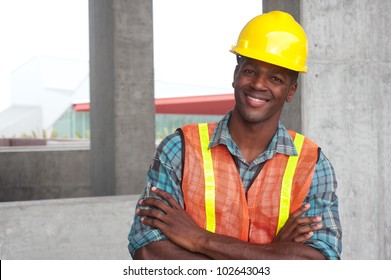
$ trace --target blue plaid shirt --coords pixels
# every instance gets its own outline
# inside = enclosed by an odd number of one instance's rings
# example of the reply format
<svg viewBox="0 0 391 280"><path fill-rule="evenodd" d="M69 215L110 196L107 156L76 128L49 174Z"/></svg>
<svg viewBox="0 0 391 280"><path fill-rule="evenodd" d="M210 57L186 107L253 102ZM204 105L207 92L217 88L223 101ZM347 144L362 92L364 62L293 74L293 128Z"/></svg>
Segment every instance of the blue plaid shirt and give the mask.
<svg viewBox="0 0 391 280"><path fill-rule="evenodd" d="M311 206L308 212L304 213L303 216L322 216L323 227L314 234L306 243L322 252L327 259L340 259L342 234L338 210L338 199L336 195L337 182L332 165L322 152L320 153L310 189L305 202L309 202ZM141 195L141 199L151 195L150 188L155 186L168 192L184 207L181 185L182 173L182 142L179 133L175 132L164 139L157 148L156 154L148 171L144 191ZM227 124L232 113L228 113L217 125L210 141L210 148L221 144L226 145L229 151L233 156L245 188L247 191L257 172L267 160L272 158L277 153L289 155L297 155L291 136L280 122L278 128L267 149L252 162L247 164L238 147L232 139ZM160 230L143 225L136 214L128 238L129 242L128 249L133 258L136 249L155 241L167 239ZM140 207L139 203L136 207Z"/></svg>

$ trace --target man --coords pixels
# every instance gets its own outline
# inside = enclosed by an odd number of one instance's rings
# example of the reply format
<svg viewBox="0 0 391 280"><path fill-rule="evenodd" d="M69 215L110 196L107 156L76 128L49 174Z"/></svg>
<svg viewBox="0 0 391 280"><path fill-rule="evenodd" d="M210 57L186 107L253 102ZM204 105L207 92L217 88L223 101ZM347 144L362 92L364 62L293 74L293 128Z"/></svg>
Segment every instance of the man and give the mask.
<svg viewBox="0 0 391 280"><path fill-rule="evenodd" d="M331 164L315 143L300 134L286 130L279 120L285 102L290 102L296 92L298 73L306 72L307 43L305 34L301 27L289 14L276 11L254 17L243 29L236 44L231 51L237 55L237 65L234 72L233 85L236 103L234 109L217 124L194 124L185 126L163 140L159 146L147 177L147 184L137 207L135 217L129 237L129 249L134 259L339 259L341 251L341 231L338 212L338 199L335 192L337 186L334 171Z"/></svg>

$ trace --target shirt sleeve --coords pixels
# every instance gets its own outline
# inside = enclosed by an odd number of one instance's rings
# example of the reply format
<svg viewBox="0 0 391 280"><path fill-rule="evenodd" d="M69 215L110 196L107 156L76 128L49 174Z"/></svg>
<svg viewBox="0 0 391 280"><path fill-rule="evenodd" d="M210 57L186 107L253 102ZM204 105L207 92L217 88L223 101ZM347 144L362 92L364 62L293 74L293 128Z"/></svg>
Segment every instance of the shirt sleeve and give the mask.
<svg viewBox="0 0 391 280"><path fill-rule="evenodd" d="M140 199L150 196L156 196L149 190L153 185L171 194L183 208L184 205L183 200L183 196L181 188L182 170L182 145L181 138L178 132L177 132L168 136L160 142L146 177L146 183L143 192L140 197ZM141 223L140 217L135 214L131 228L128 237L129 242L128 246L129 252L133 258L136 250L155 241L167 239L165 235L158 229L147 226ZM137 202L136 209L142 207Z"/></svg>
<svg viewBox="0 0 391 280"><path fill-rule="evenodd" d="M336 193L337 185L336 176L333 168L330 162L322 152L320 152L320 156L317 163L309 193L306 200L311 204L309 211L303 215L306 216L313 216L317 215L322 217L322 227L319 231L314 231L314 235L308 240L305 243L312 247L317 249L322 252L326 259L336 260L341 258L342 244L341 240L342 236L342 231L339 217L338 206L338 198Z"/></svg>

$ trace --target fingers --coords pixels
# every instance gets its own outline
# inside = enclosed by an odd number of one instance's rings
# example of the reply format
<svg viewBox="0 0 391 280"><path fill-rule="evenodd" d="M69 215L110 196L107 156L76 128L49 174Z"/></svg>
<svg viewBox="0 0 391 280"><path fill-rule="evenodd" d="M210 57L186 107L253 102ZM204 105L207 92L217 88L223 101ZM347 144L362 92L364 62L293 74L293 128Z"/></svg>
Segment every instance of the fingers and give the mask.
<svg viewBox="0 0 391 280"><path fill-rule="evenodd" d="M301 243L309 239L313 236L313 232L312 231L307 233L306 233L298 236L293 239L293 241Z"/></svg>
<svg viewBox="0 0 391 280"><path fill-rule="evenodd" d="M290 215L286 223L286 226L292 228L296 228L301 225L310 224L316 224L321 222L322 218L321 216L317 216L301 217L301 216L304 212L308 211L310 207L310 203L305 203L307 204L302 205L299 209Z"/></svg>
<svg viewBox="0 0 391 280"><path fill-rule="evenodd" d="M321 217L317 216L313 217L298 218L296 222L297 224L293 232L292 233L293 237L293 241L298 242L303 242L309 239L313 236L314 232L315 231L319 230L322 228Z"/></svg>
<svg viewBox="0 0 391 280"><path fill-rule="evenodd" d="M153 208L158 209L166 213L171 209L171 206L168 205L161 199L153 197L146 197L148 198L141 199L138 203L142 206L146 206L148 210Z"/></svg>
<svg viewBox="0 0 391 280"><path fill-rule="evenodd" d="M290 218L295 219L298 217L299 217L305 212L309 210L310 206L309 202L308 204L307 202L306 204L302 205L299 209L290 216Z"/></svg>
<svg viewBox="0 0 391 280"><path fill-rule="evenodd" d="M312 216L308 217L303 217L297 218L293 221L291 222L297 226L301 225L316 224L321 223L322 219L322 217L320 216Z"/></svg>
<svg viewBox="0 0 391 280"><path fill-rule="evenodd" d="M309 239L313 236L314 232L322 228L322 217L318 216L301 217L303 213L309 210L311 204L306 203L293 213L289 217L287 221L274 240L278 242L279 241L288 241L303 242Z"/></svg>
<svg viewBox="0 0 391 280"><path fill-rule="evenodd" d="M141 218L141 222L146 225L151 227L160 229L160 230L164 231L165 225L166 227L165 223L159 220L154 218L149 218L144 216Z"/></svg>
<svg viewBox="0 0 391 280"><path fill-rule="evenodd" d="M168 193L164 191L153 186L151 190L157 197L150 196L140 200L139 203L142 206L147 206L136 210L136 214L142 217L141 222L149 226L161 228L162 224L166 223L166 214L172 213L176 209L182 209L176 200Z"/></svg>
<svg viewBox="0 0 391 280"><path fill-rule="evenodd" d="M322 228L322 223L320 222L316 223L310 224L304 224L297 227L295 231L296 231L296 233L301 235L304 234L311 232L316 231Z"/></svg>
<svg viewBox="0 0 391 280"><path fill-rule="evenodd" d="M149 226L163 230L165 226L166 214L167 208L169 208L161 199L153 198L154 197L150 197L139 201L140 205L145 206L149 206L146 208L137 209L136 212L137 215L141 216L141 222L146 225Z"/></svg>
<svg viewBox="0 0 391 280"><path fill-rule="evenodd" d="M298 225L299 225L304 222L306 222L301 220L300 216L310 208L310 204L309 203L305 203L307 204L302 205L299 209L290 215L284 226L284 231L289 233L296 229Z"/></svg>
<svg viewBox="0 0 391 280"><path fill-rule="evenodd" d="M167 192L157 188L158 187L153 186L151 189L153 193L160 197L169 203L169 205L176 209L182 208L179 204L172 196L172 195Z"/></svg>
<svg viewBox="0 0 391 280"><path fill-rule="evenodd" d="M149 196L139 201L139 204L143 206L149 206L153 207L158 208L166 212L171 208L178 209L183 209L180 205L172 196L172 195L167 192L157 188L158 187L152 186L151 190L156 196L157 197L151 196ZM162 202L164 201L168 203L166 203ZM157 199L160 198L162 199Z"/></svg>
<svg viewBox="0 0 391 280"><path fill-rule="evenodd" d="M141 200L140 203L140 205L146 206L150 206L151 207L138 209L137 208L136 213L140 216L146 216L155 218L161 220L163 219L166 213L163 211L157 206L152 206L155 205L161 204L159 203L161 202L157 201L158 199L149 199L149 202L145 202L145 200ZM152 204L152 200L154 200L158 202Z"/></svg>
<svg viewBox="0 0 391 280"><path fill-rule="evenodd" d="M285 222L285 227L291 231L295 228L296 228L298 224L300 224L301 223L297 221L301 218L299 217L310 208L310 204L309 203L305 203L307 204L302 205L299 209L290 215L286 223Z"/></svg>
<svg viewBox="0 0 391 280"><path fill-rule="evenodd" d="M322 228L322 223L318 223L316 224L312 224L304 226L301 226L297 228L295 234L293 238L293 241L298 242L303 242L309 239L313 236L314 232Z"/></svg>

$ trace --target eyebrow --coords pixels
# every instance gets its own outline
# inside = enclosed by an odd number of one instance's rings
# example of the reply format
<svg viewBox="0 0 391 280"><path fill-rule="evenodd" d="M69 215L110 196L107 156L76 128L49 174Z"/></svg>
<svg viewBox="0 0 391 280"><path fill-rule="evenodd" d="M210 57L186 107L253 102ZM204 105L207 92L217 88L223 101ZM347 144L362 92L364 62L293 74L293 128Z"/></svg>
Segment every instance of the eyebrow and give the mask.
<svg viewBox="0 0 391 280"><path fill-rule="evenodd" d="M275 66L277 67L273 69L269 72L272 73L274 75L281 75L285 77L283 78L290 78L291 76L291 72L290 74L289 70L285 71L283 70L285 69L278 66ZM242 67L245 66L249 66L253 67L257 70L261 69L260 68L260 65L256 63L251 59L248 59L243 62ZM269 64L272 65L274 64Z"/></svg>
<svg viewBox="0 0 391 280"><path fill-rule="evenodd" d="M251 60L247 60L243 62L242 66L244 66L248 65L253 67L257 69L259 69L259 65L258 65Z"/></svg>
<svg viewBox="0 0 391 280"><path fill-rule="evenodd" d="M271 73L275 75L281 75L285 77L289 77L289 73L286 73L282 71L276 70L272 70Z"/></svg>

